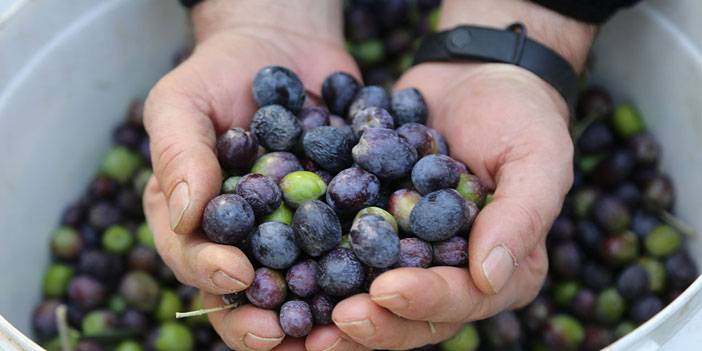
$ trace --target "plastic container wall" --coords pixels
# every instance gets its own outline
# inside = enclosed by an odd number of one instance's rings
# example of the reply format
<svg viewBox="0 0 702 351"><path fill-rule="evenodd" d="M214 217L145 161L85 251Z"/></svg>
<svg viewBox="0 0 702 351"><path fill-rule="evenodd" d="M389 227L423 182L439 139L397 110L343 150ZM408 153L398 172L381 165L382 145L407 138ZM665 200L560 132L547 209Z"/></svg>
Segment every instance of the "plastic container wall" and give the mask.
<svg viewBox="0 0 702 351"><path fill-rule="evenodd" d="M123 117L131 98L143 96L158 78L169 69L173 56L187 40L187 18L174 0L74 0L70 1L18 0L5 15L0 15L0 200L0 234L4 240L0 246L0 313L21 330L29 333L29 313L40 297L40 279L48 261L47 237L56 224L63 206L80 194L97 167L110 142L110 131ZM641 108L650 127L665 146L663 166L673 177L679 191L677 210L682 218L702 230L702 210L698 196L702 196L702 94L702 2L695 0L650 0L634 9L620 14L602 30L594 50L593 80L611 89L617 99L632 102ZM646 324L612 346L611 350L678 350L697 349L702 343L701 284L700 279L681 297ZM687 243L702 264L702 240L692 237Z"/></svg>
<svg viewBox="0 0 702 351"><path fill-rule="evenodd" d="M174 0L75 0L67 1L35 0L16 2L0 20L0 238L0 313L21 330L30 333L29 319L32 308L40 300L42 275L48 263L49 255L47 244L50 232L56 225L63 207L78 196L96 170L103 155L109 147L112 128L123 119L130 101L136 97L144 97L148 90L172 66L172 58L188 39L188 22L186 14Z"/></svg>
<svg viewBox="0 0 702 351"><path fill-rule="evenodd" d="M675 1L655 0L646 1L629 11L622 12L603 28L594 48L593 80L609 88L619 101L630 101L641 109L648 125L664 146L664 152L661 167L673 177L677 191L676 213L700 232L702 228L702 177L702 64L702 2L695 0L681 0ZM656 350L698 350L702 344L702 282L699 278L687 291L653 318L633 332L611 346L611 350L643 351ZM702 239L697 236L688 239L687 245L698 265L702 263Z"/></svg>

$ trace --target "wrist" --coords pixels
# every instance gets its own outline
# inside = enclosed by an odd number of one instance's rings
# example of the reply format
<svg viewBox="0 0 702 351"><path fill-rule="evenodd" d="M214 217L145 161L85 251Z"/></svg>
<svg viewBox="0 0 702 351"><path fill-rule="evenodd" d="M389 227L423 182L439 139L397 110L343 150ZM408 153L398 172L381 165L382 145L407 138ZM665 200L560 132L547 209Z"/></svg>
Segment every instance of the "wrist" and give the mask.
<svg viewBox="0 0 702 351"><path fill-rule="evenodd" d="M336 45L343 45L342 13L341 0L318 1L314 0L299 0L287 2L283 2L276 0L258 0L254 1L238 0L206 0L193 7L191 14L196 41L200 42L213 35L223 31L234 30L258 36L262 34L279 35L293 35Z"/></svg>
<svg viewBox="0 0 702 351"><path fill-rule="evenodd" d="M582 71L596 31L596 26L569 18L558 13L525 0L444 0L439 27L442 31L462 24L466 24L500 28L504 28L515 22L522 22L527 29L529 37L552 49L567 60L579 74Z"/></svg>

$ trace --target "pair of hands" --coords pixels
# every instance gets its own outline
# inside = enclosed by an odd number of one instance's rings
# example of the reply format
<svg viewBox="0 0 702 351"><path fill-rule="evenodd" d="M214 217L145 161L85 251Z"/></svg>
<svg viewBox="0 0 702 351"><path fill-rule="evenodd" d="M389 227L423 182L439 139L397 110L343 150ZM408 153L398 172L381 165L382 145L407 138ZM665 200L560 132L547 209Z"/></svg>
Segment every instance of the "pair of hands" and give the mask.
<svg viewBox="0 0 702 351"><path fill-rule="evenodd" d="M568 132L568 109L560 96L546 83L525 70L507 65L467 63L460 64L434 63L415 66L399 80L395 88L415 87L423 93L430 111L429 124L447 138L453 157L462 161L489 187L495 189L494 199L478 216L469 238L469 268L444 267L395 269L378 277L371 286L369 294L359 294L343 300L334 308L332 325L317 327L304 339L284 338L275 313L249 305L209 315L213 326L229 346L238 350L313 350L405 349L442 341L455 333L464 322L485 318L504 310L524 306L536 296L548 269L544 236L558 212L572 181L572 145ZM162 79L150 93L145 110L145 125L150 135L155 176L145 190L145 209L160 254L182 283L201 288L206 308L222 305L220 295L245 290L255 277L252 265L237 247L209 243L199 231L200 218L207 202L219 193L222 176L214 149L216 136L233 127L247 127L256 108L250 90L252 79L261 67L276 64L296 71L306 87L319 95L323 79L334 71L345 71L360 79L359 70L345 50L340 34L298 31L258 24L214 27L210 21L197 32L198 43L191 57Z"/></svg>

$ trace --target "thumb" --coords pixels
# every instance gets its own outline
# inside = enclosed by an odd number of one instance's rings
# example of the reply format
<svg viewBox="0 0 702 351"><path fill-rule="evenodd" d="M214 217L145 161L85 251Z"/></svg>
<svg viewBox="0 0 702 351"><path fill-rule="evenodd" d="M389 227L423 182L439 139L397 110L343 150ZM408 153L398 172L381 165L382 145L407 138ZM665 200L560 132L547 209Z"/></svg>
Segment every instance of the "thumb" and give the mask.
<svg viewBox="0 0 702 351"><path fill-rule="evenodd" d="M211 104L196 103L208 100L198 95L197 90L189 90L188 85L178 84L178 77L171 75L163 78L151 91L145 105L145 126L150 137L153 168L155 176L167 200L171 229L180 234L191 233L199 227L204 208L209 200L218 194L221 183L221 173L214 147L216 138L213 124L209 117L210 111L203 110Z"/></svg>
<svg viewBox="0 0 702 351"><path fill-rule="evenodd" d="M560 211L564 197L572 183L572 145L568 141L565 146L561 145L556 148L529 153L520 157L505 157L506 161L498 169L496 179L497 185L493 200L479 214L471 232L469 247L469 266L471 275L477 287L486 294L496 294L502 290L518 267L544 239L551 224Z"/></svg>

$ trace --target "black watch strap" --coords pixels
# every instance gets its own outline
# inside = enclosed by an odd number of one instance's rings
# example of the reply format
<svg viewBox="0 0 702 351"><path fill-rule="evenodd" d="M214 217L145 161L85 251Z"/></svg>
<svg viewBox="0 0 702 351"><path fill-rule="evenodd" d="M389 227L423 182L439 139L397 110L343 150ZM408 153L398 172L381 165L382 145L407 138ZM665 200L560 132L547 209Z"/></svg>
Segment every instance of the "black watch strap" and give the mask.
<svg viewBox="0 0 702 351"><path fill-rule="evenodd" d="M426 62L439 61L454 61L469 60L513 64L530 71L552 85L565 99L571 107L577 95L577 76L572 66L559 54L547 47L527 37L526 29L521 23L516 23L504 30L492 28L473 26L459 26L449 30L428 35L423 39L415 57L414 65Z"/></svg>

